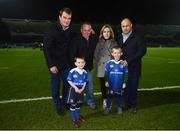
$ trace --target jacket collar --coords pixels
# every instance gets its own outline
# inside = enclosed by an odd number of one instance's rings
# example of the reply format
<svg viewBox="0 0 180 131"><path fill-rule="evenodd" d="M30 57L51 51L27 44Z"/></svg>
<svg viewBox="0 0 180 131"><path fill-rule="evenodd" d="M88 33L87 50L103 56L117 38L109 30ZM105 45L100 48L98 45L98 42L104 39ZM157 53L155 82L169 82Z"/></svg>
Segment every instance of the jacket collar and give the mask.
<svg viewBox="0 0 180 131"><path fill-rule="evenodd" d="M59 21L57 21L57 26L58 30L62 31L66 31L70 29L70 26L67 27L63 29L63 28Z"/></svg>
<svg viewBox="0 0 180 131"><path fill-rule="evenodd" d="M121 41L122 45L126 45L130 39L132 39L134 36L134 32L133 29L131 33L125 42L123 43L123 39L123 35L121 33L122 38L121 36Z"/></svg>

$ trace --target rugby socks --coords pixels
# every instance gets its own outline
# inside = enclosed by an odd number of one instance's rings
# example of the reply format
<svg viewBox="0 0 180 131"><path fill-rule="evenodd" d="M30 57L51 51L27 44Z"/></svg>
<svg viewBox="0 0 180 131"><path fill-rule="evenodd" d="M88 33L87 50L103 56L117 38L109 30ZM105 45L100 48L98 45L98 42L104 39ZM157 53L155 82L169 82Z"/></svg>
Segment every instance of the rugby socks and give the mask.
<svg viewBox="0 0 180 131"><path fill-rule="evenodd" d="M80 115L80 106L81 105L77 104L75 109L76 115L76 119L78 119Z"/></svg>
<svg viewBox="0 0 180 131"><path fill-rule="evenodd" d="M77 120L76 109L76 105L72 105L71 103L70 107L71 117L72 122L73 121Z"/></svg>

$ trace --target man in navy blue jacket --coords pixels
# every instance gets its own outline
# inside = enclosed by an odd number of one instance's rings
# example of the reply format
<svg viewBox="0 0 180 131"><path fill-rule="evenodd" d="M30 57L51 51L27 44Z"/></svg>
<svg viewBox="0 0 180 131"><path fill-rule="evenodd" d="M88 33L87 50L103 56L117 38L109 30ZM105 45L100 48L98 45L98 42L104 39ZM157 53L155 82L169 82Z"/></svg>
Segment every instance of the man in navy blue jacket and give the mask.
<svg viewBox="0 0 180 131"><path fill-rule="evenodd" d="M56 107L57 113L60 115L64 115L63 108L62 108L65 103L66 103L68 88L68 84L66 79L69 71L70 70L68 54L68 49L70 45L70 42L74 35L74 33L69 25L70 25L72 14L71 10L68 8L64 8L60 10L59 14L59 18L58 22L49 29L44 38L44 45L43 49L47 64L50 72L52 87L52 97ZM62 96L62 100L60 97L60 79L62 79L63 83Z"/></svg>
<svg viewBox="0 0 180 131"><path fill-rule="evenodd" d="M120 34L119 35L117 40L119 44L123 51L122 59L124 60L124 65L127 66L128 66L128 80L127 87L125 91L125 95L126 105L129 109L131 112L136 113L137 109L136 110L137 102L137 90L139 82L139 79L141 75L141 61L146 52L146 44L143 35L132 28L132 22L127 18L126 18L121 21L121 27L122 33Z"/></svg>

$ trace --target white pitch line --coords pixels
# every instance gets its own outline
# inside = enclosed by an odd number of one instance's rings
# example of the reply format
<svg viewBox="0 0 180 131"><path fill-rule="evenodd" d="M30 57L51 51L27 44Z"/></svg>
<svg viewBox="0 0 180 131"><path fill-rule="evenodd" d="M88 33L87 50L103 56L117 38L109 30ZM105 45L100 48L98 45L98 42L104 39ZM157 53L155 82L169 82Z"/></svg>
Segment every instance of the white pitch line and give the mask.
<svg viewBox="0 0 180 131"><path fill-rule="evenodd" d="M168 59L164 58L160 58L150 57L146 59L144 59L145 61L158 62L164 62L172 64L175 63L180 63L180 61L175 59L170 59L166 58Z"/></svg>
<svg viewBox="0 0 180 131"><path fill-rule="evenodd" d="M149 91L160 90L169 89L180 88L180 84L179 86L171 86L161 87L147 88L143 88L137 90L139 91Z"/></svg>
<svg viewBox="0 0 180 131"><path fill-rule="evenodd" d="M52 97L41 97L37 98L30 98L22 99L18 99L4 100L0 101L0 104L14 103L21 102L36 101L41 100L45 100L52 99ZM137 90L139 91L147 91L162 90L169 89L180 88L180 84L179 86L173 86L161 87L147 88L143 88ZM98 92L94 93L94 95L100 95L101 93L102 92Z"/></svg>
<svg viewBox="0 0 180 131"><path fill-rule="evenodd" d="M4 100L0 101L0 104L12 103L23 102L32 101L43 100L52 99L52 97L40 97L38 98L30 98L22 99L18 99Z"/></svg>
<svg viewBox="0 0 180 131"><path fill-rule="evenodd" d="M148 57L148 59L152 59L156 60L154 59L158 60L171 61L178 61L180 60L169 58L157 57Z"/></svg>

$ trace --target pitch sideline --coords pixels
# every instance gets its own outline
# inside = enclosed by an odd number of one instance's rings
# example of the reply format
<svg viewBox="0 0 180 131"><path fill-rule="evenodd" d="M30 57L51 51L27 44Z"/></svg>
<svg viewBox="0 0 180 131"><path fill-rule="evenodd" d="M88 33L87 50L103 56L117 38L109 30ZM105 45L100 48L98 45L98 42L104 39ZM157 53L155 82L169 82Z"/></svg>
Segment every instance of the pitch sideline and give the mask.
<svg viewBox="0 0 180 131"><path fill-rule="evenodd" d="M18 99L4 100L0 101L0 104L14 103L21 102L36 101L41 100L45 100L52 99L52 97L41 97L37 98L30 98L22 99ZM162 90L169 89L180 88L180 84L179 86L174 86L160 87L149 88L145 89L147 88L138 89L138 91L147 91ZM100 95L101 93L100 92L96 92L96 93L93 94L95 95Z"/></svg>

